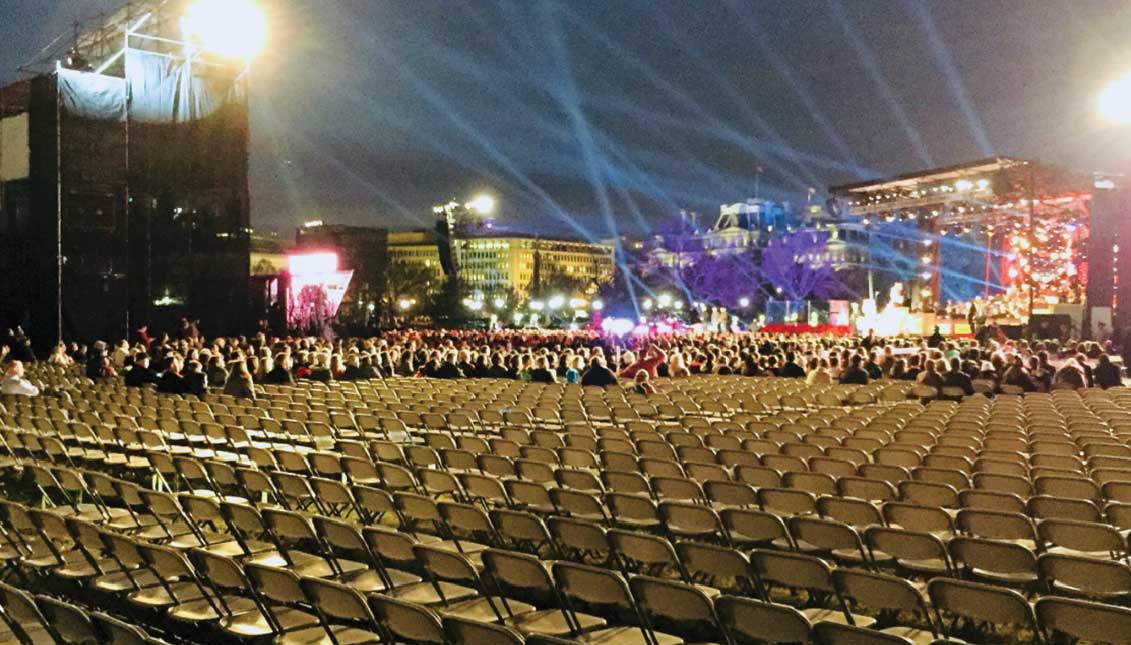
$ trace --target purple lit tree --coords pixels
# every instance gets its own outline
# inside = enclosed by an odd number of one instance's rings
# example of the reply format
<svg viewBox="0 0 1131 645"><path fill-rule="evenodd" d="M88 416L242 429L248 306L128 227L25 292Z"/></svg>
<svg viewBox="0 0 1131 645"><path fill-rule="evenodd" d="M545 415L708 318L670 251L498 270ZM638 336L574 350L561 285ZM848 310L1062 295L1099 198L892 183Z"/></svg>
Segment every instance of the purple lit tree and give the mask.
<svg viewBox="0 0 1131 645"><path fill-rule="evenodd" d="M804 231L785 235L771 241L762 251L761 272L763 281L769 284L784 300L802 300L812 298L825 299L840 290L834 267L825 258L829 234L822 231Z"/></svg>

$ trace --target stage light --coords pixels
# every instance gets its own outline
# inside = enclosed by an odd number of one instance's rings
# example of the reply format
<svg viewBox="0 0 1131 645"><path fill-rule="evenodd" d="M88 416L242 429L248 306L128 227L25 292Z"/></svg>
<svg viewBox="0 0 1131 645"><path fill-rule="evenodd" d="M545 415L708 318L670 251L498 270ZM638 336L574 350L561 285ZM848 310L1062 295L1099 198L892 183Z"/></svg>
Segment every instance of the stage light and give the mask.
<svg viewBox="0 0 1131 645"><path fill-rule="evenodd" d="M410 300L406 299L402 299L397 303L401 310L408 310L412 304Z"/></svg>
<svg viewBox="0 0 1131 645"><path fill-rule="evenodd" d="M644 299L641 304L642 309L646 311L650 311L653 306L653 301L650 299Z"/></svg>
<svg viewBox="0 0 1131 645"><path fill-rule="evenodd" d="M552 309L559 309L565 304L565 300L564 296L559 295L555 295L548 300L547 305Z"/></svg>
<svg viewBox="0 0 1131 645"><path fill-rule="evenodd" d="M500 309L505 306L506 302L504 298L499 297L494 299L493 303L495 308Z"/></svg>
<svg viewBox="0 0 1131 645"><path fill-rule="evenodd" d="M969 190L973 187L973 183L968 180L962 179L955 182L955 190L960 192Z"/></svg>
<svg viewBox="0 0 1131 645"><path fill-rule="evenodd" d="M672 299L670 295L665 293L659 295L658 299L658 303L661 308L667 308L671 303Z"/></svg>
<svg viewBox="0 0 1131 645"><path fill-rule="evenodd" d="M492 196L485 194L481 194L476 196L470 201L465 204L465 208L478 214L485 215L492 213L495 207L495 200Z"/></svg>
<svg viewBox="0 0 1131 645"><path fill-rule="evenodd" d="M288 256L289 273L293 276L301 276L333 273L338 270L338 257L336 253L328 252L322 252Z"/></svg>
<svg viewBox="0 0 1131 645"><path fill-rule="evenodd" d="M246 61L255 57L266 44L266 18L260 9L251 0L198 0L188 8L182 19L182 28L185 38L203 50L226 58Z"/></svg>
<svg viewBox="0 0 1131 645"><path fill-rule="evenodd" d="M676 300L673 304L674 309L678 311L683 309L684 303L680 300Z"/></svg>
<svg viewBox="0 0 1131 645"><path fill-rule="evenodd" d="M533 300L528 305L531 310L535 311L539 311L543 310L545 305L542 301L537 300Z"/></svg>
<svg viewBox="0 0 1131 645"><path fill-rule="evenodd" d="M594 300L591 304L592 310L596 311L600 311L604 309L604 305L603 301L599 300Z"/></svg>
<svg viewBox="0 0 1131 645"><path fill-rule="evenodd" d="M1131 123L1131 73L1111 83L1099 94L1098 107L1100 115L1106 120L1115 124L1124 124Z"/></svg>
<svg viewBox="0 0 1131 645"><path fill-rule="evenodd" d="M749 307L751 302L748 297L743 297L738 300L739 306L743 308Z"/></svg>
<svg viewBox="0 0 1131 645"><path fill-rule="evenodd" d="M569 301L569 307L576 310L584 307L586 303L584 299L578 298L571 298Z"/></svg>

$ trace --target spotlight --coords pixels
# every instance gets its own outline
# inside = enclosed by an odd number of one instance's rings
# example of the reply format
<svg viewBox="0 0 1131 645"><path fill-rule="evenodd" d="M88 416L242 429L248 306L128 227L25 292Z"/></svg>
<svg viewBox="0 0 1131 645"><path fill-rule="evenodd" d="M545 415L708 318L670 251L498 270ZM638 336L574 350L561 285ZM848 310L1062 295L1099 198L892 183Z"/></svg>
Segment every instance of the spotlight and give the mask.
<svg viewBox="0 0 1131 645"><path fill-rule="evenodd" d="M492 196L485 194L481 194L476 196L469 202L465 204L465 208L478 214L485 215L492 213L495 207L495 200Z"/></svg>
<svg viewBox="0 0 1131 645"><path fill-rule="evenodd" d="M749 307L751 302L749 297L741 297L738 301L739 306L743 308Z"/></svg>
<svg viewBox="0 0 1131 645"><path fill-rule="evenodd" d="M247 61L255 57L264 47L266 40L266 18L260 9L251 0L199 0L188 8L182 19L182 28L185 38L203 50L225 58Z"/></svg>
<svg viewBox="0 0 1131 645"><path fill-rule="evenodd" d="M642 309L646 311L650 311L653 306L653 301L650 299L644 299L641 304Z"/></svg>
<svg viewBox="0 0 1131 645"><path fill-rule="evenodd" d="M1124 124L1131 123L1131 73L1109 84L1100 94L1098 98L1098 107L1100 115L1106 120L1115 124Z"/></svg>
<svg viewBox="0 0 1131 645"><path fill-rule="evenodd" d="M564 296L559 295L555 295L548 300L548 304L549 308L554 309L559 309L565 304L565 300Z"/></svg>
<svg viewBox="0 0 1131 645"><path fill-rule="evenodd" d="M496 309L500 309L504 307L506 303L505 299L501 298L502 297L498 297L494 299L493 304Z"/></svg>
<svg viewBox="0 0 1131 645"><path fill-rule="evenodd" d="M600 311L604 309L604 305L603 301L599 300L594 300L591 304L591 308L595 311Z"/></svg>

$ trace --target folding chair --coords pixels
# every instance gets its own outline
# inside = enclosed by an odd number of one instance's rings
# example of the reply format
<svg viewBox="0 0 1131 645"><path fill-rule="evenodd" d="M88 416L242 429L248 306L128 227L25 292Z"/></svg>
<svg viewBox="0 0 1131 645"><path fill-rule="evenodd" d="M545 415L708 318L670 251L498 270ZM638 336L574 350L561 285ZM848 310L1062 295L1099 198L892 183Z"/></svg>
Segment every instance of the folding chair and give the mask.
<svg viewBox="0 0 1131 645"><path fill-rule="evenodd" d="M807 617L802 613L790 606L728 595L720 597L716 602L716 608L722 627L731 642L745 642L754 641L772 644L786 643L807 645L813 642L811 624Z"/></svg>
<svg viewBox="0 0 1131 645"><path fill-rule="evenodd" d="M1045 638L1051 643L1059 635L1083 641L1126 644L1131 642L1131 609L1105 604L1074 599L1053 597L1044 597L1036 601L1036 616Z"/></svg>
<svg viewBox="0 0 1131 645"><path fill-rule="evenodd" d="M949 627L943 618L943 611L975 623L980 622L995 626L1012 625L1030 629L1035 635L1039 633L1033 608L1020 593L1001 587L951 578L935 578L928 583L928 592L936 614L937 623L945 636L950 637L954 631L953 622Z"/></svg>

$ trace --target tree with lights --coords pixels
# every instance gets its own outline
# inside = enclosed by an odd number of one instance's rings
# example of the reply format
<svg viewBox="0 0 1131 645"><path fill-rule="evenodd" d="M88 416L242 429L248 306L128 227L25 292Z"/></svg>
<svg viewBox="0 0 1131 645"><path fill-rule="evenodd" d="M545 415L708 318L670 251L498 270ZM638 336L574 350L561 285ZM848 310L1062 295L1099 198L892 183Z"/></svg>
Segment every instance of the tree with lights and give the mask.
<svg viewBox="0 0 1131 645"><path fill-rule="evenodd" d="M816 231L805 231L785 235L770 241L762 251L761 266L762 279L785 300L825 299L836 292L839 286L834 267L823 258L828 240L828 232Z"/></svg>

